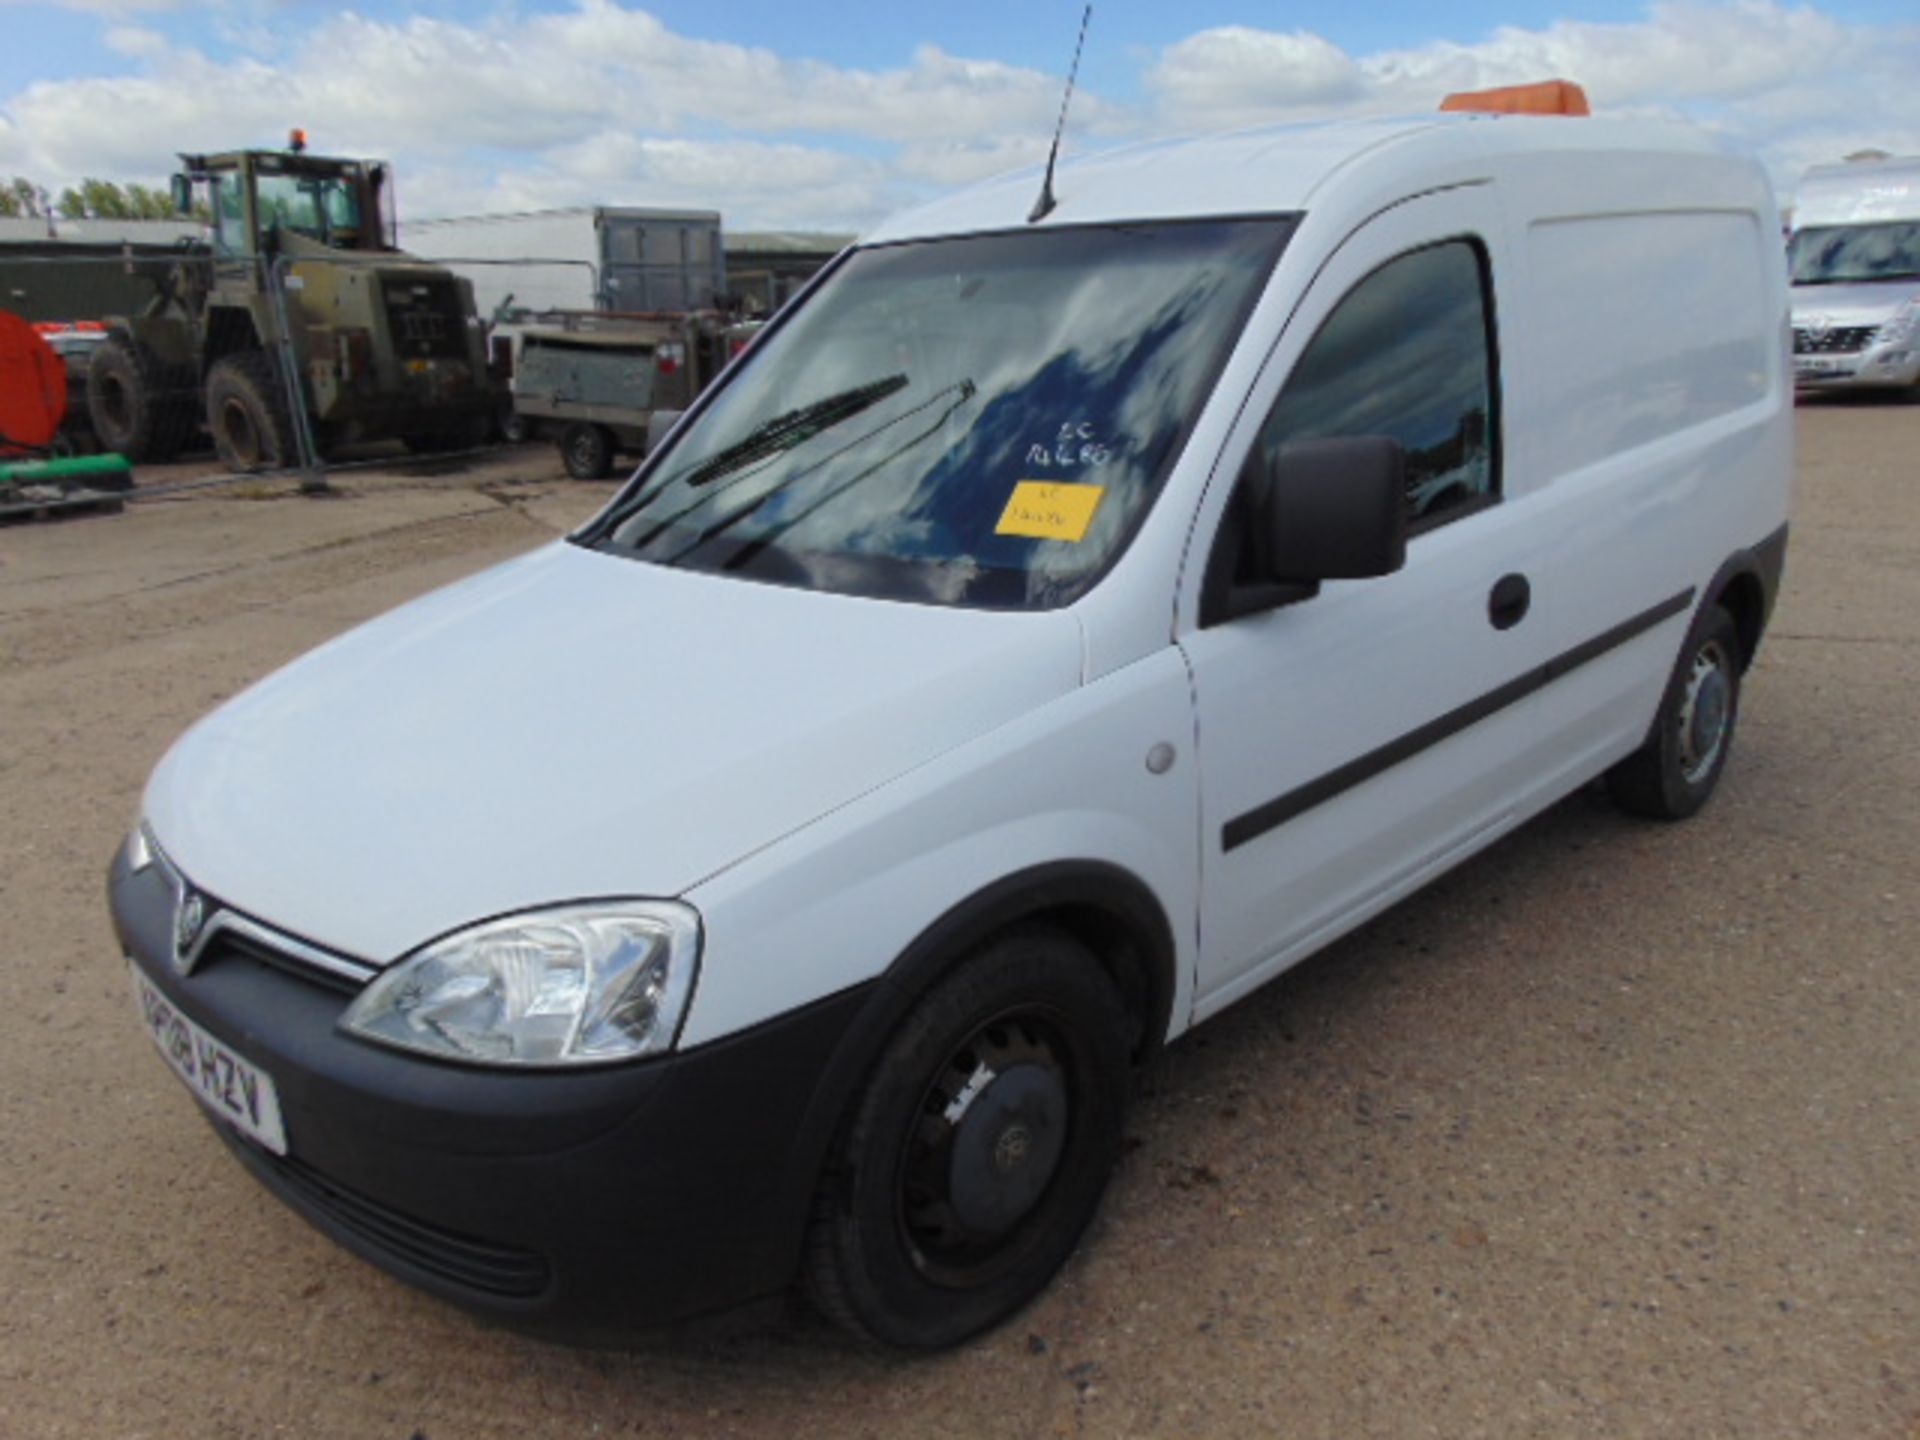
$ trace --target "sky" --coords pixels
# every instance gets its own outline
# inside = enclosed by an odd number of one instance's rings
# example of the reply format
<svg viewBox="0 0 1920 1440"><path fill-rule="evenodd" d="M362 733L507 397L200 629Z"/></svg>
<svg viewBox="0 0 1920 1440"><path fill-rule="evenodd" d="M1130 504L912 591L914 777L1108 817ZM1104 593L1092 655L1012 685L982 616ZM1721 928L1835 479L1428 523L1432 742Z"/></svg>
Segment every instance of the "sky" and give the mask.
<svg viewBox="0 0 1920 1440"><path fill-rule="evenodd" d="M352 9L306 0L0 0L0 176L27 175L54 193L84 176L159 185L176 166L175 152L281 145L291 126L307 128L315 151L395 161L403 219L602 203L720 209L728 229L864 230L889 213L961 184L1045 159L1080 18L1080 0L959 0L940 6L881 0L484 0L371 0ZM1428 112L1449 91L1563 76L1583 83L1597 112L1681 116L1738 139L1761 155L1784 199L1804 167L1868 148L1920 155L1920 6L1913 0L1557 0L1459 0L1445 7L1394 1L1097 0L1063 146L1069 156L1143 137L1271 122Z"/></svg>

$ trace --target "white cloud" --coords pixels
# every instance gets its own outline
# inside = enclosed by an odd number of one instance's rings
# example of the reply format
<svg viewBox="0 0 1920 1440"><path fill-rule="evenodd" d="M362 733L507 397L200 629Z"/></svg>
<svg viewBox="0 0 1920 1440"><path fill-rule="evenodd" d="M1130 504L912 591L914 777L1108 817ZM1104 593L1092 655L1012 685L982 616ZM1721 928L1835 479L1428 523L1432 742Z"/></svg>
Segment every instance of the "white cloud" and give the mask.
<svg viewBox="0 0 1920 1440"><path fill-rule="evenodd" d="M169 46L163 35L151 29L127 25L117 25L107 28L103 40L107 48L120 55L137 58L151 58L163 54Z"/></svg>
<svg viewBox="0 0 1920 1440"><path fill-rule="evenodd" d="M649 14L600 0L584 0L572 11L465 23L427 17L391 22L335 11L258 57L221 61L123 26L113 47L140 61L140 74L35 84L0 105L0 162L61 181L84 174L148 180L171 168L172 152L277 143L293 124L309 128L317 151L390 155L400 166L403 202L413 215L475 209L506 201L704 204L746 225L861 226L939 186L1028 159L1034 137L1051 133L1058 78L995 61L963 58L926 45L895 69L851 69L678 34ZM905 164L855 159L848 149L904 153ZM1084 97L1075 120L1103 115L1098 97Z"/></svg>
<svg viewBox="0 0 1920 1440"><path fill-rule="evenodd" d="M1638 20L1612 23L1559 21L1537 31L1503 26L1478 43L1439 42L1351 57L1317 35L1228 28L1202 31L1164 50L1145 75L1159 123L1175 128L1202 129L1326 115L1428 112L1449 92L1560 77L1581 82L1597 110L1686 115L1755 145L1783 184L1807 164L1873 143L1900 154L1920 151L1920 26L1848 26L1812 6L1765 0L1662 0Z"/></svg>
<svg viewBox="0 0 1920 1440"><path fill-rule="evenodd" d="M1302 31L1280 33L1233 26L1202 31L1168 48L1147 75L1147 82L1170 111L1183 115L1233 115L1349 103L1361 99L1366 81L1358 62L1323 37Z"/></svg>
<svg viewBox="0 0 1920 1440"><path fill-rule="evenodd" d="M105 41L136 73L37 83L0 100L0 170L34 175L55 189L85 174L152 183L173 167L173 152L279 143L291 125L308 127L319 151L386 155L398 163L402 207L412 216L593 201L720 208L734 227L857 228L930 192L1043 159L1059 104L1059 76L925 45L892 68L851 68L678 33L649 13L604 0L583 0L571 11L528 14L507 6L479 18L383 20L333 8L279 7L236 58L213 58L124 20L105 28ZM1107 137L1317 116L1431 110L1446 91L1563 75L1585 83L1597 109L1684 112L1759 145L1783 179L1806 163L1869 145L1920 153L1920 26L1847 26L1813 5L1763 0L1662 0L1633 21L1501 28L1480 39L1353 54L1312 32L1229 27L1203 30L1138 61L1145 100L1134 104L1083 90L1075 97L1067 153ZM81 0L119 14L163 0ZM261 16L241 5L227 22Z"/></svg>
<svg viewBox="0 0 1920 1440"><path fill-rule="evenodd" d="M1813 8L1784 6L1769 0L1737 0L1730 4L1706 4L1691 0L1667 0L1651 7L1647 20L1621 23L1558 22L1538 32L1502 27L1480 46L1438 45L1371 56L1365 68L1381 86L1406 94L1479 87L1550 76L1576 77L1599 103L1619 104L1740 97L1798 83L1850 60L1860 47L1860 36Z"/></svg>
<svg viewBox="0 0 1920 1440"><path fill-rule="evenodd" d="M893 160L898 173L911 179L924 181L941 188L954 188L1045 161L1051 142L1051 130L1036 130L1026 135L985 140L953 139L917 142L902 147Z"/></svg>
<svg viewBox="0 0 1920 1440"><path fill-rule="evenodd" d="M807 228L823 225L822 216L883 213L902 200L883 163L817 147L754 141L640 137L629 132L610 130L549 151L539 172L513 171L499 178L482 208L523 209L562 204L602 203L677 208L721 209L733 228ZM732 195L757 197L751 227L725 201Z"/></svg>

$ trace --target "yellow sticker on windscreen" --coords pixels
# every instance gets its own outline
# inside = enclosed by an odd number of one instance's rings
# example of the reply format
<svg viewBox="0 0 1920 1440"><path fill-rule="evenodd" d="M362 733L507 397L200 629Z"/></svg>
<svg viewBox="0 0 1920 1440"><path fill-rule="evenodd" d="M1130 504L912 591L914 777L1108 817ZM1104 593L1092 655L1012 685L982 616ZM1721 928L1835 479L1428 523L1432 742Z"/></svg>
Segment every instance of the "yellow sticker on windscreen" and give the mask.
<svg viewBox="0 0 1920 1440"><path fill-rule="evenodd" d="M1024 480L1017 483L995 529L995 534L1079 543L1086 534L1106 487L1095 484Z"/></svg>

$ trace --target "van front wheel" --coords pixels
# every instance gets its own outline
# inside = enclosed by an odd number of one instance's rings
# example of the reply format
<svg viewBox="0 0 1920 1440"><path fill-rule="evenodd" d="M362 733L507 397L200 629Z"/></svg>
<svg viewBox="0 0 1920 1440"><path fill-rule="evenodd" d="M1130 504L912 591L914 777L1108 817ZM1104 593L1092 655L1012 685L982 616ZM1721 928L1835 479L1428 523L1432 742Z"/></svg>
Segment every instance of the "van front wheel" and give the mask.
<svg viewBox="0 0 1920 1440"><path fill-rule="evenodd" d="M1634 813L1662 819L1685 819L1698 811L1712 794L1728 759L1737 719L1742 667L1738 630L1727 610L1715 605L1702 613L1690 632L1665 693L1652 731L1642 748L1607 772L1608 789L1617 803Z"/></svg>
<svg viewBox="0 0 1920 1440"><path fill-rule="evenodd" d="M840 1135L816 1200L807 1264L808 1291L822 1312L863 1338L906 1349L929 1350L954 1344L1009 1317L1043 1289L1074 1249L1096 1210L1120 1151L1129 1076L1125 1015L1113 986L1090 950L1062 931L1032 926L1010 931L987 943L911 1010L881 1056Z"/></svg>

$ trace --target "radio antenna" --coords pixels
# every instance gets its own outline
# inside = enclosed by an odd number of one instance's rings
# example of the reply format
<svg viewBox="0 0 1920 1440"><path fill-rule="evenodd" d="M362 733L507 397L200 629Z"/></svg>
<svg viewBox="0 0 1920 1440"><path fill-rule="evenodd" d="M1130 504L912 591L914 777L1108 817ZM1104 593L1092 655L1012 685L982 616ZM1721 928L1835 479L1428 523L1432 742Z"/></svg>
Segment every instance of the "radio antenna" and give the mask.
<svg viewBox="0 0 1920 1440"><path fill-rule="evenodd" d="M1053 193L1053 178L1062 134L1074 86L1092 8L1091 0L1084 7L1074 55L1048 160L1041 192L1028 218L1028 223L1037 223L1053 211L1057 203Z"/></svg>

